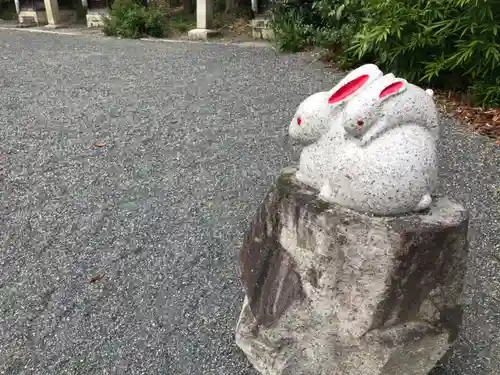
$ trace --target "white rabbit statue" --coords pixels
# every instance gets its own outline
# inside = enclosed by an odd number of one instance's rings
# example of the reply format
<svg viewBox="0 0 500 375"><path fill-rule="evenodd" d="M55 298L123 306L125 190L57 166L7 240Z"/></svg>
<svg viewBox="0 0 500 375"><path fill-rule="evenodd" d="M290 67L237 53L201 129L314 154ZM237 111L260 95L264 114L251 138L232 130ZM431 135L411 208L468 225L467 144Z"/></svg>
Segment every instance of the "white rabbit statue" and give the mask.
<svg viewBox="0 0 500 375"><path fill-rule="evenodd" d="M341 80L335 87L328 91L320 92L313 94L301 102L289 126L289 133L290 137L305 144L317 141L323 133L329 129L331 119L339 114L348 100L362 92L373 81L381 77L383 73L379 69L375 64L365 64L354 70Z"/></svg>
<svg viewBox="0 0 500 375"><path fill-rule="evenodd" d="M429 207L432 201L431 194L437 184L437 168L438 160L436 146L439 133L436 107L432 99L431 93L391 75L387 75L375 81L359 95L349 101L340 115L333 118L329 130L315 143L302 150L299 167L296 176L298 180L320 190L320 198L356 210L381 215L391 215L423 210Z"/></svg>
<svg viewBox="0 0 500 375"><path fill-rule="evenodd" d="M440 133L437 109L433 99L433 91L423 89L391 74L389 74L371 82L369 86L364 89L362 95L358 95L352 98L346 103L342 116L342 124L350 136L360 139L361 145L366 144L388 129L403 123L414 123L427 127L438 138ZM393 95L397 95L397 105L390 99Z"/></svg>

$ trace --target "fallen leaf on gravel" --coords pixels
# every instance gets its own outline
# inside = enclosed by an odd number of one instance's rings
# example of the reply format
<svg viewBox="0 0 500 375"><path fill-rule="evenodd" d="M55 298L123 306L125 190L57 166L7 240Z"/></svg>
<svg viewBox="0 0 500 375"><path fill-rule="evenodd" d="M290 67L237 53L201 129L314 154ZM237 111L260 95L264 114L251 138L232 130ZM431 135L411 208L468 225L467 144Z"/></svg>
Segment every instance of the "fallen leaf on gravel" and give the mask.
<svg viewBox="0 0 500 375"><path fill-rule="evenodd" d="M103 147L107 144L101 142L97 142L93 144L95 145L93 146L98 147Z"/></svg>
<svg viewBox="0 0 500 375"><path fill-rule="evenodd" d="M91 283L93 283L97 281L99 281L105 276L102 274L100 275L96 275L90 278L89 281Z"/></svg>

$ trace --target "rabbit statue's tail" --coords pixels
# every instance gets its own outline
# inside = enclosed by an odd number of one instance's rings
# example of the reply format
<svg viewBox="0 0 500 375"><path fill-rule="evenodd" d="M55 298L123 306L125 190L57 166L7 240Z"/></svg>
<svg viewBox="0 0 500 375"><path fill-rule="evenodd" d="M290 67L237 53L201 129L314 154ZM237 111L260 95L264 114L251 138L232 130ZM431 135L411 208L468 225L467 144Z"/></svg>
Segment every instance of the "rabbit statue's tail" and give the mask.
<svg viewBox="0 0 500 375"><path fill-rule="evenodd" d="M435 92L431 89L426 89L425 91L429 96L433 97L434 93Z"/></svg>

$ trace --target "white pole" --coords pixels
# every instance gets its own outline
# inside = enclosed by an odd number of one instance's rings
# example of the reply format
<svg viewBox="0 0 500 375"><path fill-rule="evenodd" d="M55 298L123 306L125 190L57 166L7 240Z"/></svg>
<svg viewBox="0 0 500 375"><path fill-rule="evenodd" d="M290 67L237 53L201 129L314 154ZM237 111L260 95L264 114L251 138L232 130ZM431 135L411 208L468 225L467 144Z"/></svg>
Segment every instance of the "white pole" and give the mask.
<svg viewBox="0 0 500 375"><path fill-rule="evenodd" d="M211 29L213 21L213 0L197 0L196 4L197 24L197 29Z"/></svg>
<svg viewBox="0 0 500 375"><path fill-rule="evenodd" d="M16 12L18 15L20 12L20 1L18 0L14 0L15 4Z"/></svg>
<svg viewBox="0 0 500 375"><path fill-rule="evenodd" d="M188 31L188 38L191 39L206 40L209 38L219 34L219 31L215 30L212 30L213 24L213 0L196 0L196 8L197 28L192 30Z"/></svg>
<svg viewBox="0 0 500 375"><path fill-rule="evenodd" d="M258 0L251 0L251 6L254 13L255 14L257 14L258 10Z"/></svg>

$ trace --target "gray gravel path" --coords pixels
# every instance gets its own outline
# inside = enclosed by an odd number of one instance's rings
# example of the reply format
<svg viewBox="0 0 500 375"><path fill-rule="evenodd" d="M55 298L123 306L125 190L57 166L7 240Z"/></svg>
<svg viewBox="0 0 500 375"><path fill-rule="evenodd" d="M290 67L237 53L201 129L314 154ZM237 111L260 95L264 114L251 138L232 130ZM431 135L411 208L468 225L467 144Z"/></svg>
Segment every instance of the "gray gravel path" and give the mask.
<svg viewBox="0 0 500 375"><path fill-rule="evenodd" d="M287 124L297 105L307 94L332 85L336 77L298 56L277 56L269 49L214 45L150 42L28 33L24 31L0 31L0 179L1 183L0 252L0 374L82 374L255 375L234 344L233 332L242 299L236 266L240 240L256 208L280 167L288 165L293 149L284 139ZM466 296L467 310L464 331L449 366L434 375L492 375L500 372L500 250L499 246L500 150L487 138L468 135L451 120L446 120L447 129L442 147L444 188L471 208L471 265ZM105 148L92 147L94 142L105 142Z"/></svg>

